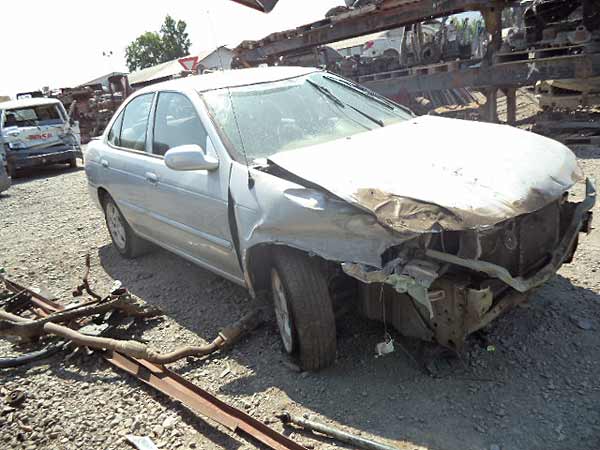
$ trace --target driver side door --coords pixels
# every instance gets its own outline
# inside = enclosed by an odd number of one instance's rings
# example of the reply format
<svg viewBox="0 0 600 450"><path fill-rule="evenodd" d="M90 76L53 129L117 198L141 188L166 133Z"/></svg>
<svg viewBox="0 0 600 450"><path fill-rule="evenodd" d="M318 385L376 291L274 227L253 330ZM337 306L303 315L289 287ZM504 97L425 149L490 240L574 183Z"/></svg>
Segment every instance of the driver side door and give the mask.
<svg viewBox="0 0 600 450"><path fill-rule="evenodd" d="M243 279L230 231L228 216L228 197L230 165L220 161L219 167L214 170L175 171L167 167L164 162L164 155L170 149L183 145L195 144L200 146L204 151L219 159L204 125L192 101L183 92L159 92L155 103L150 142L152 157L148 158L146 175L152 182L152 193L147 198L150 203L149 207L157 228L152 234L158 236L161 242L172 251L237 282Z"/></svg>

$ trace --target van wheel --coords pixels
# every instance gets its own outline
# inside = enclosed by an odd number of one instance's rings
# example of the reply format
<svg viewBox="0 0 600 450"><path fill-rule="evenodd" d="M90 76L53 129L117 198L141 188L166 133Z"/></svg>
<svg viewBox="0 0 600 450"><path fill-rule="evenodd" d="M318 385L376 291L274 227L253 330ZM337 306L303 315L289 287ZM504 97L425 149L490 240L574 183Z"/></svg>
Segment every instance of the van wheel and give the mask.
<svg viewBox="0 0 600 450"><path fill-rule="evenodd" d="M75 158L71 158L73 159L69 160L69 167L74 169L77 168L77 159Z"/></svg>
<svg viewBox="0 0 600 450"><path fill-rule="evenodd" d="M148 251L150 245L148 242L136 235L121 213L113 199L108 194L103 203L106 224L110 234L113 244L120 254L126 258L134 258Z"/></svg>
<svg viewBox="0 0 600 450"><path fill-rule="evenodd" d="M274 252L274 262L271 272L271 286L276 318L285 351L298 356L303 370L318 370L333 365L336 355L336 329L332 303L324 274L315 260L304 253L291 248L276 248Z"/></svg>
<svg viewBox="0 0 600 450"><path fill-rule="evenodd" d="M14 165L9 163L7 166L7 175L13 179L17 178L16 177L16 170Z"/></svg>

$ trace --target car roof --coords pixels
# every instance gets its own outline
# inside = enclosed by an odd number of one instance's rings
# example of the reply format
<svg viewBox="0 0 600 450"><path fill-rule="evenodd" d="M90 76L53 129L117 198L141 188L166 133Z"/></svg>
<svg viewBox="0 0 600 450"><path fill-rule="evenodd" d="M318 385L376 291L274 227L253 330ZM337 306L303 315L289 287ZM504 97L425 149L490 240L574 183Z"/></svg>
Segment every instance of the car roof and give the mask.
<svg viewBox="0 0 600 450"><path fill-rule="evenodd" d="M0 110L23 108L42 105L55 104L60 103L60 101L56 99L41 97L36 98L30 98L11 101L4 102L0 102Z"/></svg>
<svg viewBox="0 0 600 450"><path fill-rule="evenodd" d="M283 66L281 67L264 67L219 71L172 80L148 86L138 91L136 94L161 90L167 90L171 89L186 90L192 89L201 92L212 90L264 83L282 80L301 76L322 70L314 68Z"/></svg>

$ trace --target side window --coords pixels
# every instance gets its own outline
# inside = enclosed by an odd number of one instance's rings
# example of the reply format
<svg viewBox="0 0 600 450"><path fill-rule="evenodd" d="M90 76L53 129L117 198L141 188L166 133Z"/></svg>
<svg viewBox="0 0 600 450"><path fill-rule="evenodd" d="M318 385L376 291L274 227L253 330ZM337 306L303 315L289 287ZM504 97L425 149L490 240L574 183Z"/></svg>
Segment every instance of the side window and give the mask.
<svg viewBox="0 0 600 450"><path fill-rule="evenodd" d="M120 146L122 147L140 151L145 151L147 125L152 102L154 94L145 94L133 99L126 107L123 113L122 123L120 137Z"/></svg>
<svg viewBox="0 0 600 450"><path fill-rule="evenodd" d="M121 129L123 118L123 112L121 112L118 117L113 124L109 132L108 137L108 141L111 145L116 146L120 146L120 137Z"/></svg>
<svg viewBox="0 0 600 450"><path fill-rule="evenodd" d="M206 147L207 133L191 102L185 95L176 93L164 92L159 94L155 116L153 139L153 153L157 155L163 155L171 148L182 145L196 144L205 149Z"/></svg>

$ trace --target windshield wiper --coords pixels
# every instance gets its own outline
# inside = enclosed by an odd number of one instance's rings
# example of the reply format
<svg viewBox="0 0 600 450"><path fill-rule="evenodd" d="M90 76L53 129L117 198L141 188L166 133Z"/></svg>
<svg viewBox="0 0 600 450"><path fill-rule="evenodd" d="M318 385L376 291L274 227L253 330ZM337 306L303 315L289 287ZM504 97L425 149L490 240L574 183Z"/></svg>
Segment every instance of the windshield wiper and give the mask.
<svg viewBox="0 0 600 450"><path fill-rule="evenodd" d="M380 127L384 127L385 125L383 121L372 116L365 112L360 110L352 105L348 105L349 107L366 118L370 120L380 126Z"/></svg>
<svg viewBox="0 0 600 450"><path fill-rule="evenodd" d="M332 77L324 76L322 77L326 79L335 83L351 89L361 94L362 95L374 100L381 104L383 106L391 110L396 110L397 106L385 99L380 97L371 91L363 88L357 85L334 78Z"/></svg>
<svg viewBox="0 0 600 450"><path fill-rule="evenodd" d="M328 88L318 84L311 80L305 80L312 86L318 90L329 98L340 107L344 108L347 106L371 121L382 127L385 125L383 121L372 116L351 105L345 103L332 93Z"/></svg>
<svg viewBox="0 0 600 450"><path fill-rule="evenodd" d="M322 93L339 106L343 108L347 105L343 102L328 89L325 87L309 79L305 80L312 86Z"/></svg>

